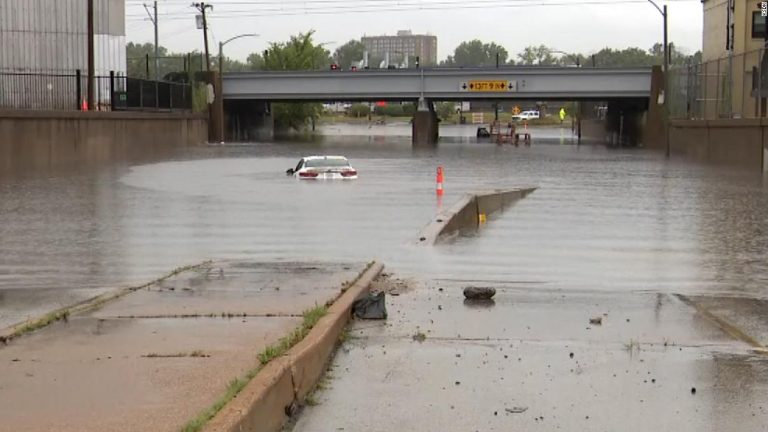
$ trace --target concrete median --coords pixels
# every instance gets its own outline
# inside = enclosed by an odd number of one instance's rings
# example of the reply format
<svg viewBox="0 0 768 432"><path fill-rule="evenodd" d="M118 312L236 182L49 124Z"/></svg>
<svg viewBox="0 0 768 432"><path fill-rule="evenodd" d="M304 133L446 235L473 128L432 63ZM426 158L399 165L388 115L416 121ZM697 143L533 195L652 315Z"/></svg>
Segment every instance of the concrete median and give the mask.
<svg viewBox="0 0 768 432"><path fill-rule="evenodd" d="M466 194L456 203L447 210L439 212L433 219L421 232L419 236L419 244L433 245L447 238L466 230L476 229L482 221L489 215L501 211L536 190L536 188L517 188L519 189L495 190L486 192Z"/></svg>

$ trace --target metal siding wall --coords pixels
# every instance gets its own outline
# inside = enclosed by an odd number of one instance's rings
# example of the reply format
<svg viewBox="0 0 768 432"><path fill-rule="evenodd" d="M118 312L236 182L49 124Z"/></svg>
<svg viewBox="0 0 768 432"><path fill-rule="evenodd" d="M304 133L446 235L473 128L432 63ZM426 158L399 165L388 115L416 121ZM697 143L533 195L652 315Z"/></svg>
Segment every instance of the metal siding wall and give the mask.
<svg viewBox="0 0 768 432"><path fill-rule="evenodd" d="M87 66L87 0L0 0L0 71L11 72L72 73L77 69L85 70ZM96 0L95 20L96 30L96 62L104 67L99 72L112 70L125 71L125 0Z"/></svg>

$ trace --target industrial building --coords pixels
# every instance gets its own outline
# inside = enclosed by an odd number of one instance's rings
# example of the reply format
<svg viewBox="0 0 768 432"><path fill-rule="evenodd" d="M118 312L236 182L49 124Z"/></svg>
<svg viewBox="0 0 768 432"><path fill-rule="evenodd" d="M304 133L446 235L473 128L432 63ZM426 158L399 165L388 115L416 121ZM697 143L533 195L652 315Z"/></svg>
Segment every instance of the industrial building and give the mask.
<svg viewBox="0 0 768 432"><path fill-rule="evenodd" d="M360 39L370 56L377 58L385 58L402 61L407 58L412 59L418 57L420 64L425 66L437 64L437 37L432 35L420 35L414 34L409 30L401 30L394 36L365 36Z"/></svg>
<svg viewBox="0 0 768 432"><path fill-rule="evenodd" d="M768 38L766 34L766 15L768 15L768 3L749 0L703 0L703 64L695 69L693 73L696 77L690 80L699 91L698 99L688 103L696 108L697 115L703 118L740 118L765 117L768 112L766 101L768 94L768 60L765 49Z"/></svg>
<svg viewBox="0 0 768 432"><path fill-rule="evenodd" d="M87 0L0 0L0 73L28 73L71 74L78 70L86 72L88 63L87 36ZM96 75L108 75L110 71L125 75L126 68L125 0L94 0L94 51Z"/></svg>

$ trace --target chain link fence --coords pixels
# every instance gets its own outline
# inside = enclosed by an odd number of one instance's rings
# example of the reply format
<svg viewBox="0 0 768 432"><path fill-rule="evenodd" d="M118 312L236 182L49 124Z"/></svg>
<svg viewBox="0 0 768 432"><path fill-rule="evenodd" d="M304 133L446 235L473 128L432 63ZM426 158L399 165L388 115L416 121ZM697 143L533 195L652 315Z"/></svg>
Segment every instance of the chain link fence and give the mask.
<svg viewBox="0 0 768 432"><path fill-rule="evenodd" d="M768 58L766 58L766 49L759 49L698 64L670 69L669 80L669 106L671 118L686 119L759 118L766 116L766 97L768 97Z"/></svg>

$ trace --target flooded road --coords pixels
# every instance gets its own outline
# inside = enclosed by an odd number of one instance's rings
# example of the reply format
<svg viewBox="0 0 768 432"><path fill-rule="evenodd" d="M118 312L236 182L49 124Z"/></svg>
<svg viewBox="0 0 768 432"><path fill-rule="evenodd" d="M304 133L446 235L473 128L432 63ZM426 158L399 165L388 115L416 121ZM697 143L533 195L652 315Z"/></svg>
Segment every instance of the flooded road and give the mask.
<svg viewBox="0 0 768 432"><path fill-rule="evenodd" d="M207 259L301 260L305 259L334 261L379 259L401 274L441 279L503 280L541 285L551 289L670 292L691 294L720 293L766 297L768 277L768 187L760 174L664 159L662 154L636 149L608 149L602 146L574 145L569 129L533 130L534 145L529 148L476 142L473 126L442 126L440 146L434 149L412 149L407 125L359 126L330 125L324 138L183 149L151 154L118 163L97 164L70 170L18 170L0 175L0 327L91 296L103 289L145 282L179 266ZM464 192L497 187L539 186L537 191L488 223L477 236L463 237L442 248L420 248L415 236L440 206L434 194L435 167L443 165L446 173L444 205L449 206ZM283 174L302 156L311 154L343 154L361 172L355 182L300 182Z"/></svg>

